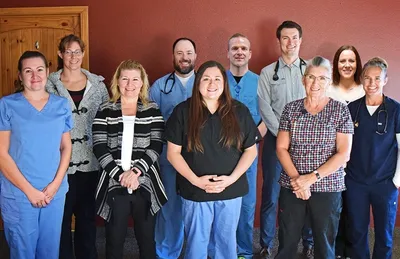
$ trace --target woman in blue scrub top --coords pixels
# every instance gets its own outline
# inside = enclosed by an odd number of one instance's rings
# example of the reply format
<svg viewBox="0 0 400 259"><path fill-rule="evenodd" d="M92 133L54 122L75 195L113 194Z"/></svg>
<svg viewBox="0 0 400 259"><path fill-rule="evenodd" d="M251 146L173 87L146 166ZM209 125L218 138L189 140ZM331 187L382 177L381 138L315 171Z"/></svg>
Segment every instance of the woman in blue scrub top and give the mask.
<svg viewBox="0 0 400 259"><path fill-rule="evenodd" d="M67 99L47 93L45 87L49 71L47 61L42 53L34 51L27 51L19 58L18 67L21 88L19 92L0 99L0 153L0 182L1 188L0 201L6 239L10 248L11 259L29 259L40 258L57 259L59 255L59 245L65 197L68 187L65 177L71 154L71 140L69 131L72 127L72 114Z"/></svg>
<svg viewBox="0 0 400 259"><path fill-rule="evenodd" d="M349 225L349 240L352 245L352 259L370 259L370 253L368 243L368 236L371 206L374 218L375 240L373 255L373 259L387 259L392 258L393 238L397 206L398 190L400 183L400 167L398 166L400 141L400 104L396 101L383 94L383 88L387 82L387 62L381 58L373 58L365 64L361 75L361 79L365 92L365 96L353 102L348 105L354 124L355 133L354 133L351 156L346 169L346 183L347 191L345 195Z"/></svg>

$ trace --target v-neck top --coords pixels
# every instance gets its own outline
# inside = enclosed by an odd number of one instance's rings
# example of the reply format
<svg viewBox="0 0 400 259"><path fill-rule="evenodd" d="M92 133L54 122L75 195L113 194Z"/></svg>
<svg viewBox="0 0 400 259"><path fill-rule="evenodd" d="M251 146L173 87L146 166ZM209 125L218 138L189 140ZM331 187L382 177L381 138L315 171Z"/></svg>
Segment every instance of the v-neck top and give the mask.
<svg viewBox="0 0 400 259"><path fill-rule="evenodd" d="M304 99L299 99L286 105L282 113L279 130L282 131L288 131L290 135L290 139L289 154L299 174L309 174L316 170L330 159L336 152L336 133L353 134L353 126L349 111L346 105L338 101L331 99L320 112L314 115L310 114L305 108L304 103ZM345 190L344 175L343 165L334 172L320 181L313 184L310 188L311 192L339 192ZM281 171L280 184L285 188L291 189L290 178L284 170Z"/></svg>
<svg viewBox="0 0 400 259"><path fill-rule="evenodd" d="M356 125L353 139L351 155L346 168L346 178L348 177L352 180L367 185L376 184L393 179L396 170L398 147L396 135L400 133L400 103L386 96L383 102L372 115L368 111L365 101L365 96L349 104L348 106L353 120Z"/></svg>
<svg viewBox="0 0 400 259"><path fill-rule="evenodd" d="M36 189L41 190L49 184L55 177L60 161L60 144L63 133L70 131L73 127L72 114L70 106L67 99L51 94L46 104L40 112L24 97L21 92L0 98L0 131L11 131L9 153L12 158L23 175ZM14 198L20 200L27 200L24 193L0 174L1 195L5 197ZM56 198L64 195L68 190L68 182L64 179L55 197Z"/></svg>

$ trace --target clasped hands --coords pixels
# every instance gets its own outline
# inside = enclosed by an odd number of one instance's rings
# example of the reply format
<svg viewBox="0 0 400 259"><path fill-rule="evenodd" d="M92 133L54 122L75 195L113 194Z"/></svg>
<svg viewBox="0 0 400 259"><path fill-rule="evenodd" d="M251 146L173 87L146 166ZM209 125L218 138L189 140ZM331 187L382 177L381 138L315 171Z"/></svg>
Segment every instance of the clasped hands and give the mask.
<svg viewBox="0 0 400 259"><path fill-rule="evenodd" d="M203 190L207 193L220 193L223 191L229 186L234 183L237 179L231 176L223 175L219 176L215 175L205 175L203 176L197 177L195 181L192 184Z"/></svg>
<svg viewBox="0 0 400 259"><path fill-rule="evenodd" d="M315 175L311 173L311 174L300 175L294 178L290 178L290 184L296 197L303 200L307 200L311 197L310 186L315 183Z"/></svg>
<svg viewBox="0 0 400 259"><path fill-rule="evenodd" d="M139 188L140 184L138 179L141 174L141 172L138 168L134 167L131 170L125 171L119 176L119 181L121 185L122 186L132 190L135 190Z"/></svg>
<svg viewBox="0 0 400 259"><path fill-rule="evenodd" d="M50 183L41 191L33 187L26 194L27 197L33 207L40 208L46 207L49 204L56 194L59 188L60 184L54 181Z"/></svg>

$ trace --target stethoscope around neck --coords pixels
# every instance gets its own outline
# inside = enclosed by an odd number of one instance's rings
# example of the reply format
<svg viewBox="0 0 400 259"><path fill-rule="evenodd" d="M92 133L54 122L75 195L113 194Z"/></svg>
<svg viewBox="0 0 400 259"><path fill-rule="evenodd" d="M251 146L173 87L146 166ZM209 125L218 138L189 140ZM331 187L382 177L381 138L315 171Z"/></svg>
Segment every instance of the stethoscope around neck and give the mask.
<svg viewBox="0 0 400 259"><path fill-rule="evenodd" d="M278 81L279 79L278 73L279 69L279 59L278 59L274 68L274 73L272 78L274 81ZM300 60L300 71L303 77L304 74L303 73L302 66L306 67L307 65L305 61L301 58L299 58Z"/></svg>
<svg viewBox="0 0 400 259"><path fill-rule="evenodd" d="M167 78L167 79L164 84L164 89L161 89L161 92L167 95L171 93L173 89L174 85L175 87L176 77L175 72L171 72L173 73L170 73L168 77ZM172 82L171 86L170 87L169 89L168 86L168 81L171 80ZM195 72L194 72L195 74L197 73Z"/></svg>
<svg viewBox="0 0 400 259"><path fill-rule="evenodd" d="M377 128L376 133L379 135L383 135L387 133L388 117L388 113L386 107L385 101L385 97L383 94L383 99L382 103L383 109L378 110L377 119ZM358 128L360 124L359 117L359 112L362 104L365 103L366 105L365 97L363 97L363 99L359 102L356 113L354 122L353 123L355 128ZM379 129L383 128L381 126L383 125L380 121L381 115L381 113L383 113L384 119L384 124L383 129L382 131Z"/></svg>

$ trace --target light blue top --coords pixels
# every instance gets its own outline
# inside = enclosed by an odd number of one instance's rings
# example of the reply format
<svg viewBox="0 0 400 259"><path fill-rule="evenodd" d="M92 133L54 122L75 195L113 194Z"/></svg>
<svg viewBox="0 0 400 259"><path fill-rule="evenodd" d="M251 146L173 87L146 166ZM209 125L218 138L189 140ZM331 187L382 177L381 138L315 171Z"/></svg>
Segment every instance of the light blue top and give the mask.
<svg viewBox="0 0 400 259"><path fill-rule="evenodd" d="M47 186L55 177L60 161L60 145L63 133L70 131L73 125L71 109L67 99L51 94L44 108L40 112L32 106L22 93L16 93L0 99L0 131L11 131L9 153L12 158L21 172L34 188L41 190ZM15 199L19 201L27 201L25 194L4 177L0 177L1 195L5 197ZM65 177L54 199L60 197L66 194L68 190L68 184Z"/></svg>
<svg viewBox="0 0 400 259"><path fill-rule="evenodd" d="M155 81L150 90L150 99L157 103L165 121L167 121L171 114L175 106L180 103L192 96L192 91L195 77L195 73L191 76L185 87L184 87L180 81L176 76L175 73L170 73Z"/></svg>
<svg viewBox="0 0 400 259"><path fill-rule="evenodd" d="M261 118L259 112L259 108L257 94L258 81L259 77L258 75L250 71L247 71L240 80L238 84L234 77L231 72L232 71L227 70L228 83L229 85L231 96L235 99L241 102L246 105L249 110L256 125L260 124Z"/></svg>

